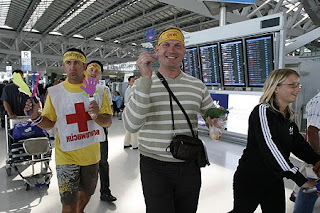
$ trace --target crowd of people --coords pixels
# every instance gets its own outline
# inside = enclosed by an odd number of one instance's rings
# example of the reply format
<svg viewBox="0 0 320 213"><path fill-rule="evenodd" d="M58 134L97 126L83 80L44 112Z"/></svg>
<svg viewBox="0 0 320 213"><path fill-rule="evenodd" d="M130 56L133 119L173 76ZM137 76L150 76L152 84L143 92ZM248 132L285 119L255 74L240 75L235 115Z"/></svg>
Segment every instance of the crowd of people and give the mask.
<svg viewBox="0 0 320 213"><path fill-rule="evenodd" d="M112 124L112 116L121 110L125 131L124 148L140 149L140 175L147 213L196 213L201 187L201 164L195 160L186 160L174 157L168 149L176 135L198 138L198 112L202 115L209 109L216 107L207 88L203 82L181 71L180 66L186 51L183 34L179 28L170 27L160 32L154 52L146 51L141 53L137 61L141 77L132 76L128 77L128 86L123 99L117 91L112 94L107 86L97 85L93 99L84 96L82 91L89 91L91 85L85 76L98 80L103 72L103 64L98 61L91 61L87 63L85 54L81 50L73 48L67 50L62 57L62 66L68 77L64 80L47 88L47 93L44 103L32 101L25 95L19 92L16 84L10 84L4 87L2 93L3 105L10 119L25 114L39 127L48 130L56 127L55 138L56 172L62 208L62 212L83 212L95 189L100 174L100 200L113 202L118 199L112 195L110 188L108 156L108 129ZM232 213L254 212L259 204L263 212L285 212L285 198L283 178L292 179L301 189L296 200L295 212L311 212L318 193L308 194L301 192L304 188L316 186L317 182L302 175L298 168L291 163L289 157L291 152L306 163L313 165L313 170L316 175L320 175L319 135L320 93L307 104L308 119L307 142L299 132L290 104L295 101L302 87L299 74L291 69L278 69L271 73L265 83L263 93L258 104L250 113L247 144L234 175L234 205ZM207 117L206 125L220 127L216 118ZM159 70L153 70L153 62L159 61ZM22 70L13 71L23 75Z"/></svg>

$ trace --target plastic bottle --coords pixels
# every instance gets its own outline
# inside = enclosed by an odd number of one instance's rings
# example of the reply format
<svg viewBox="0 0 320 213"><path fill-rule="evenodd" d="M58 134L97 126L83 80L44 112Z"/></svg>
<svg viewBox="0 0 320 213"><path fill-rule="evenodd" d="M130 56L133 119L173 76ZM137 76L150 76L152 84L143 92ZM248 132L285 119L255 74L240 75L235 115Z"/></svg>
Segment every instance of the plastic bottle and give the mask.
<svg viewBox="0 0 320 213"><path fill-rule="evenodd" d="M92 119L96 117L96 114L94 113L88 113L91 117ZM89 97L89 102L90 102L94 101L94 97Z"/></svg>

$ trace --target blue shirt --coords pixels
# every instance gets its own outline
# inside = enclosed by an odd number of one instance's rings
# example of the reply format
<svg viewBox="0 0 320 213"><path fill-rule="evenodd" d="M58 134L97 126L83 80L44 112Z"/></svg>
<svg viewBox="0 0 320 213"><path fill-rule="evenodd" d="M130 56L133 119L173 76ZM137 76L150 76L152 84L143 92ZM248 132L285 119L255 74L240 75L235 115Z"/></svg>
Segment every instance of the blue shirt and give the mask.
<svg viewBox="0 0 320 213"><path fill-rule="evenodd" d="M123 101L121 96L116 96L112 98L112 101L116 102L117 109L118 107L120 109L122 105L122 103Z"/></svg>

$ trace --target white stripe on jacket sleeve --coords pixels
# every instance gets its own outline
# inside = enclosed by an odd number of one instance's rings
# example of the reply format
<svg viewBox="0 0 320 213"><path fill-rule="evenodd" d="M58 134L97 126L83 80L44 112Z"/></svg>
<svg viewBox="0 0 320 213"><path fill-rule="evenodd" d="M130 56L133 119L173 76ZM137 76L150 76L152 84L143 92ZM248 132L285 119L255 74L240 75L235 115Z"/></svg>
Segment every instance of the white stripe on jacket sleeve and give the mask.
<svg viewBox="0 0 320 213"><path fill-rule="evenodd" d="M259 107L259 115L262 132L266 143L272 154L275 159L280 166L283 171L289 171L295 174L298 170L298 168L296 167L291 168L289 164L286 161L284 157L272 139L272 137L268 124L266 113L267 106L262 104Z"/></svg>

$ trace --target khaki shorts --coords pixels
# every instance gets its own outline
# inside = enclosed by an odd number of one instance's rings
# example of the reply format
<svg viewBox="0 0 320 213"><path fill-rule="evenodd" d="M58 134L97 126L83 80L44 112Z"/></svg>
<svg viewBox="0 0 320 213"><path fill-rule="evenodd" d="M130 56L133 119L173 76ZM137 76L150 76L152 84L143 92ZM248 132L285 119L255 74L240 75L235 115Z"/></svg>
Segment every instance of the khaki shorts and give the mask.
<svg viewBox="0 0 320 213"><path fill-rule="evenodd" d="M94 192L97 184L98 176L98 167L99 169L98 163L91 165L87 166L71 165L57 165L56 167L59 190L61 201L62 204L69 205L74 204L78 201L79 197L79 191L84 191L86 194L91 196Z"/></svg>

